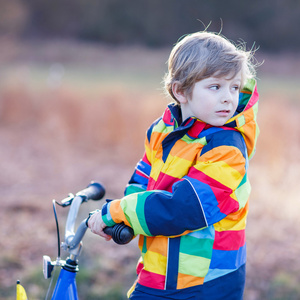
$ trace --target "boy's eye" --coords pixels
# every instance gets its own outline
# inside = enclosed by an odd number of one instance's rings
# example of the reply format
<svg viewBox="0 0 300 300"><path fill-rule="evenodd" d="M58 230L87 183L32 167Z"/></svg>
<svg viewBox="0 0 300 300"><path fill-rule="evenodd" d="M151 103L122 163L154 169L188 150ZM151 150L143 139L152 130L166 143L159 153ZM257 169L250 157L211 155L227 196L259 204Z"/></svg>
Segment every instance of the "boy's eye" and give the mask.
<svg viewBox="0 0 300 300"><path fill-rule="evenodd" d="M210 89L214 90L218 90L220 88L219 85L212 85L211 84Z"/></svg>
<svg viewBox="0 0 300 300"><path fill-rule="evenodd" d="M233 85L233 90L235 91L239 91L240 88L239 85L235 85L234 87Z"/></svg>

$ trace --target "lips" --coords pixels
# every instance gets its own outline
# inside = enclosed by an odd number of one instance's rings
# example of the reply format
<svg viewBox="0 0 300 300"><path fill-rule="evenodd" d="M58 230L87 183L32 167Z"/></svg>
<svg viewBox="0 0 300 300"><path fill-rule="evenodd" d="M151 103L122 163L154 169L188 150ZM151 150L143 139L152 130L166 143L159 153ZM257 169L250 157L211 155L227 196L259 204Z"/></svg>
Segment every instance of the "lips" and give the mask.
<svg viewBox="0 0 300 300"><path fill-rule="evenodd" d="M217 114L217 115L221 116L225 116L225 117L229 115L230 114L230 110L221 110L216 112Z"/></svg>

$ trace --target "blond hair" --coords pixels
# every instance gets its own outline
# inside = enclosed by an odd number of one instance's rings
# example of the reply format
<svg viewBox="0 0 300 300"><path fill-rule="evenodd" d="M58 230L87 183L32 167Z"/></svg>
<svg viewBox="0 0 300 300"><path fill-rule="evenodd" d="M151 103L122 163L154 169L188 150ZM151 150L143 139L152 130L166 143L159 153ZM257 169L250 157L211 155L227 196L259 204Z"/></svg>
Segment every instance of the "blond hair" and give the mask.
<svg viewBox="0 0 300 300"><path fill-rule="evenodd" d="M177 82L181 91L185 92L187 95L191 95L195 83L201 80L212 76L219 77L231 74L234 76L241 71L242 81L242 86L250 78L255 77L255 70L254 66L251 62L252 55L251 51L247 52L243 44L236 46L224 37L219 34L204 31L206 32L197 32L186 36L175 45L170 54L168 61L168 72L164 78L165 89L177 103L179 103L173 93L172 89L173 83Z"/></svg>

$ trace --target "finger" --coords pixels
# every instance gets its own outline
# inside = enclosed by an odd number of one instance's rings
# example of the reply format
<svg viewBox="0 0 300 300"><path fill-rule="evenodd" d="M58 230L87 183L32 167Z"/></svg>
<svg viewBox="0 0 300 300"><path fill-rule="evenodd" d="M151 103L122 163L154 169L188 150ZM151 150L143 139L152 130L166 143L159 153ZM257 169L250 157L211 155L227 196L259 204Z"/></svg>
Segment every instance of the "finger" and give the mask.
<svg viewBox="0 0 300 300"><path fill-rule="evenodd" d="M94 223L95 223L95 214L94 214L92 215L91 215L88 221L88 227L91 229L92 228Z"/></svg>
<svg viewBox="0 0 300 300"><path fill-rule="evenodd" d="M110 236L106 237L105 238L106 241L109 241L113 238Z"/></svg>
<svg viewBox="0 0 300 300"><path fill-rule="evenodd" d="M102 219L101 214L97 213L96 213L92 215L91 214L89 221L88 219L88 224L89 228L94 230L95 232L97 225L98 221L99 223L99 218L102 222Z"/></svg>

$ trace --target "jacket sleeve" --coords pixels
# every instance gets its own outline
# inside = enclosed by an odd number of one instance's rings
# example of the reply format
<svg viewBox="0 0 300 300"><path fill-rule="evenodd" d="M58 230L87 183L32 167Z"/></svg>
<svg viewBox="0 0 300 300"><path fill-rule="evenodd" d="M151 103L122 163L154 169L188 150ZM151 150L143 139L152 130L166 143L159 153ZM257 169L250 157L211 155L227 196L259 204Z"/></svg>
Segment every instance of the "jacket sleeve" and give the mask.
<svg viewBox="0 0 300 300"><path fill-rule="evenodd" d="M174 236L183 234L187 231L199 230L215 223L221 220L231 213L238 211L240 207L246 203L239 203L239 198L235 193L236 189L245 181L247 162L247 155L244 141L240 133L233 131L223 131L207 139L207 145L203 147L197 158L195 164L190 169L187 175L182 178L173 185L172 192L168 192L159 190L140 192L126 196L120 200L116 200L104 205L102 212L103 220L109 227L116 223L123 222L133 228L136 235L139 234L150 236L162 235L167 236Z"/></svg>

